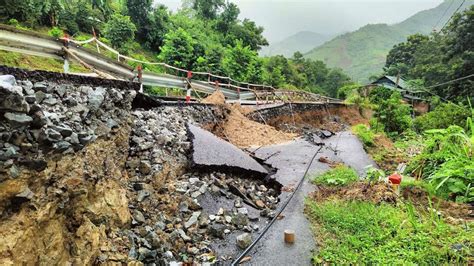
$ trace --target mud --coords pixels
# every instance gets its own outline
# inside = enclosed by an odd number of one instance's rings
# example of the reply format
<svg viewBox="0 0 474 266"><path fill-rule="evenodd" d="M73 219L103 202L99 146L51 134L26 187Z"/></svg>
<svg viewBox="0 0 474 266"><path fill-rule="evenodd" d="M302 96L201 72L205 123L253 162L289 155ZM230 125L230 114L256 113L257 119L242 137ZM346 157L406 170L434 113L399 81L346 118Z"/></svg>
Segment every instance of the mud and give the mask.
<svg viewBox="0 0 474 266"><path fill-rule="evenodd" d="M456 219L473 220L472 211L469 205L449 202L439 198L431 196L425 191L416 187L407 187L403 189L400 196L395 192L389 184L382 182L371 184L364 182L360 182L342 187L329 187L323 186L319 187L317 191L313 192L310 197L318 202L338 199L342 199L348 201L367 201L376 204L387 203L395 205L401 201L409 202L413 204L421 211L428 211L430 207L438 211L444 216L448 218L448 222L452 222L454 217Z"/></svg>

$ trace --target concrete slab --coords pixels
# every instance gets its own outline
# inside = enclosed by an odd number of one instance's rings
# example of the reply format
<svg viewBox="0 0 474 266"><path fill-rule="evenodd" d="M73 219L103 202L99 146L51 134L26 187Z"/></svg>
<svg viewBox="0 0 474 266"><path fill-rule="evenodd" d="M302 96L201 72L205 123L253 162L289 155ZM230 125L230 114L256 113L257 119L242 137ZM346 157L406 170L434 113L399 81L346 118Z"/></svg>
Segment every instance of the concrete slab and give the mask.
<svg viewBox="0 0 474 266"><path fill-rule="evenodd" d="M192 143L192 161L196 166L205 167L212 167L224 171L228 170L233 171L243 171L253 173L262 176L266 176L269 172L255 160L237 147L223 140L211 133L201 128L191 124L188 124L188 134Z"/></svg>

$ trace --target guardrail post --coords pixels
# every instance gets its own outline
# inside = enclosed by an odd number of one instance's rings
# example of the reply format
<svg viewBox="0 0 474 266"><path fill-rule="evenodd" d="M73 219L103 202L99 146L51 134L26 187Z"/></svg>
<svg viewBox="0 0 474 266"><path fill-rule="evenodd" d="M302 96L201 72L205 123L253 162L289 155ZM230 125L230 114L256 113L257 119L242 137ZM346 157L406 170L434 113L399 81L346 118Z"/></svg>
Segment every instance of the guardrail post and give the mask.
<svg viewBox="0 0 474 266"><path fill-rule="evenodd" d="M192 89L190 84L191 84L190 78L191 79L193 75L192 71L188 71L187 74L187 79L186 77L187 85L187 90L186 99L186 103L189 104L191 100L191 89Z"/></svg>
<svg viewBox="0 0 474 266"><path fill-rule="evenodd" d="M64 73L68 74L69 72L69 65L70 67L69 62L67 56L67 55L64 56L64 60L63 67Z"/></svg>
<svg viewBox="0 0 474 266"><path fill-rule="evenodd" d="M237 91L238 99L238 103L241 104L241 96L240 89L238 86Z"/></svg>
<svg viewBox="0 0 474 266"><path fill-rule="evenodd" d="M138 65L137 67L138 75L137 73L138 80L140 84L140 92L143 93L143 85L142 80L143 74L143 70L141 65Z"/></svg>

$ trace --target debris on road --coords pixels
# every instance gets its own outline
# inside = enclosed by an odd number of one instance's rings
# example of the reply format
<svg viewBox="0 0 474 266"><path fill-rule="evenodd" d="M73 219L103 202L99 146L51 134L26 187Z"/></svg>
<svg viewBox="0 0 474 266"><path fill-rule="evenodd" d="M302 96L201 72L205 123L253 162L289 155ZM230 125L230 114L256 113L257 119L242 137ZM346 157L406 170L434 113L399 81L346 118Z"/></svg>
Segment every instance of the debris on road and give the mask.
<svg viewBox="0 0 474 266"><path fill-rule="evenodd" d="M268 171L256 161L244 152L233 145L221 139L209 132L189 123L188 125L188 131L192 144L192 160L194 164L198 166L211 167L224 170L228 169L232 171L239 170L264 176L268 175Z"/></svg>

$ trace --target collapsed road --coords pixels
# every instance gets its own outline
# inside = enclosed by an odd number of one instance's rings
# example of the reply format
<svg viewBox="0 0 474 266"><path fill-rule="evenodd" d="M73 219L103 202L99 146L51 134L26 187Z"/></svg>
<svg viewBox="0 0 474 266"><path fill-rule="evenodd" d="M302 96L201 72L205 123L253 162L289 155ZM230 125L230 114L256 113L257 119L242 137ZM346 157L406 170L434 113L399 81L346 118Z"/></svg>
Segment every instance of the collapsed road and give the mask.
<svg viewBox="0 0 474 266"><path fill-rule="evenodd" d="M248 149L254 152L250 155L225 140L224 130L232 117L226 106L217 104L175 105L162 105L137 92L137 87L130 83L40 72L15 71L15 76L1 76L0 96L0 225L0 264L77 264L138 263L164 265L183 262L208 264L215 263L229 264L260 235L291 193L291 187L301 176L320 139L314 137L312 143L299 139L291 141L288 134L281 138L288 144ZM295 226L307 232L297 231L298 239L295 246L305 245L304 254L309 254L308 248L313 247L308 227L304 223L301 203L305 193L299 193L284 212L285 218L278 221L251 253L253 263L264 263L273 247L282 256L292 254L296 248L281 248L281 228ZM239 113L237 125L249 124L239 134L263 137L270 132L277 132L273 127L255 123ZM338 135L323 141L342 151L337 157L342 161L363 151L356 149L344 155L346 134L342 138ZM320 170L326 167L317 163L310 168ZM305 180L303 192L313 188ZM264 111L258 118L270 119ZM248 137L244 143L250 143L253 139Z"/></svg>

